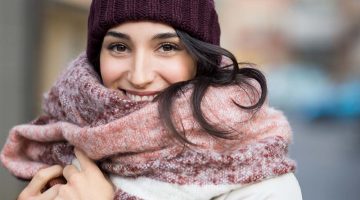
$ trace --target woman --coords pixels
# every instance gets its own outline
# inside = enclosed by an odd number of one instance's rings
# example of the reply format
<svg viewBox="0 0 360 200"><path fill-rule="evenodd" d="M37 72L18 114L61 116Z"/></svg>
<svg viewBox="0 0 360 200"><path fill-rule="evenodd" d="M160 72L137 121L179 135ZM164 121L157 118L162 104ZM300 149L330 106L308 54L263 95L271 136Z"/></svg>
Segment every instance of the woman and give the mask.
<svg viewBox="0 0 360 200"><path fill-rule="evenodd" d="M287 148L290 141L290 128L286 119L280 112L268 107L265 100L267 91L265 78L260 71L252 68L240 68L235 57L229 52L219 46L220 30L213 0L185 1L172 0L162 1L124 1L94 0L91 6L88 28L88 43L86 55L82 54L74 61L45 96L43 107L45 114L28 125L17 126L12 129L1 155L2 162L15 176L25 179L33 179L20 195L19 199L205 199L301 199L299 187L293 174L294 162L287 157ZM65 177L66 182L59 183L57 177ZM45 187L50 182L50 188Z"/></svg>

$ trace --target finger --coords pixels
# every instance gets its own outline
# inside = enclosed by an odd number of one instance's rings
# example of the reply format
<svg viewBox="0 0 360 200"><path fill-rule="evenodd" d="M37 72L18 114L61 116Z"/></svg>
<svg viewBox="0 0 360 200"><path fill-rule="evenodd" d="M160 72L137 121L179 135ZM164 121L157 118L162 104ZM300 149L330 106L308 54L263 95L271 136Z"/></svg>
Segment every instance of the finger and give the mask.
<svg viewBox="0 0 360 200"><path fill-rule="evenodd" d="M80 199L77 194L78 194L74 188L73 188L68 185L62 185L59 189L57 196L58 197L62 199L74 200L79 199Z"/></svg>
<svg viewBox="0 0 360 200"><path fill-rule="evenodd" d="M91 168L97 165L89 158L85 155L85 153L80 150L76 148L74 150L76 156L80 163L80 166L82 170L86 170L87 168Z"/></svg>
<svg viewBox="0 0 360 200"><path fill-rule="evenodd" d="M55 165L50 167L42 169L38 172L35 175L23 192L32 195L40 193L41 189L48 183L48 181L54 178L61 176L62 172L62 167L59 165Z"/></svg>
<svg viewBox="0 0 360 200"><path fill-rule="evenodd" d="M79 173L78 169L75 166L71 165L66 165L68 166L64 167L63 171L63 175L66 180L69 181L74 174Z"/></svg>
<svg viewBox="0 0 360 200"><path fill-rule="evenodd" d="M55 185L49 189L45 191L45 192L40 195L38 199L41 200L45 200L54 199L58 194L59 189L61 185L60 184L56 184L58 185Z"/></svg>

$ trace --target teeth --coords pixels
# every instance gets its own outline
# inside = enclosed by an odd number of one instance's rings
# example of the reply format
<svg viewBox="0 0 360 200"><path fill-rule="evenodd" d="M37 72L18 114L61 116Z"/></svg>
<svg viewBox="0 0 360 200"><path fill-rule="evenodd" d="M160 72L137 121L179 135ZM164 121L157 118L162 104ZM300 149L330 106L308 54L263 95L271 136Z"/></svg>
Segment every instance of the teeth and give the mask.
<svg viewBox="0 0 360 200"><path fill-rule="evenodd" d="M157 95L147 96L140 96L126 93L127 96L133 101L152 101L156 96Z"/></svg>
<svg viewBox="0 0 360 200"><path fill-rule="evenodd" d="M135 97L136 101L140 101L141 99L141 97L139 96L135 96L136 98Z"/></svg>

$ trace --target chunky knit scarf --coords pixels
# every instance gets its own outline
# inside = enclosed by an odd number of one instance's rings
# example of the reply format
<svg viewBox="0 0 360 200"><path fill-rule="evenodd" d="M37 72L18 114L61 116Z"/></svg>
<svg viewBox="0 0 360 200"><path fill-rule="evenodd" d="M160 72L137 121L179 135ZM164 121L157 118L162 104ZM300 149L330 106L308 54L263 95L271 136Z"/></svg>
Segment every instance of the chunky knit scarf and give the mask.
<svg viewBox="0 0 360 200"><path fill-rule="evenodd" d="M200 106L208 120L218 128L222 130L231 130L232 134L236 139L232 140L220 139L207 134L196 121L193 117L189 99L193 88L189 85L174 101L172 113L176 127L196 146L188 146L176 141L165 127L159 115L157 102L142 103L131 101L122 91L105 88L89 63L85 55L81 54L64 72L50 90L44 97L43 108L45 114L28 124L16 126L10 130L9 136L1 153L1 160L5 167L15 176L24 179L31 179L39 169L55 164L69 165L73 158L73 146L82 150L92 159L96 160L102 171L122 177L129 178L144 177L167 183L182 185L192 184L201 185L240 184L253 183L294 171L295 163L287 157L288 145L291 140L291 132L288 122L282 113L266 105L255 111L251 111L239 108L235 103L245 106L249 106L256 102L259 93L246 86L209 87ZM128 195L119 188L117 194L117 199L128 199L132 195Z"/></svg>

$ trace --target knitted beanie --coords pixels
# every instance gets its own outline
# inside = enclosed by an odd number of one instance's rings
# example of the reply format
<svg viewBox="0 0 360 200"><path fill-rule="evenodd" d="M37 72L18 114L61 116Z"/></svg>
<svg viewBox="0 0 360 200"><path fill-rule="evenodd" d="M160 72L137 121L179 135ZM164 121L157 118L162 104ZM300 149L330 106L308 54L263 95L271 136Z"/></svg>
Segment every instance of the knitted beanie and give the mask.
<svg viewBox="0 0 360 200"><path fill-rule="evenodd" d="M99 56L104 36L109 29L126 21L132 21L147 20L164 23L169 25L176 29L186 32L193 37L212 44L219 45L220 39L220 28L217 14L215 9L214 0L93 0L90 8L90 12L88 20L88 32L87 55L90 63L96 66L99 64Z"/></svg>

